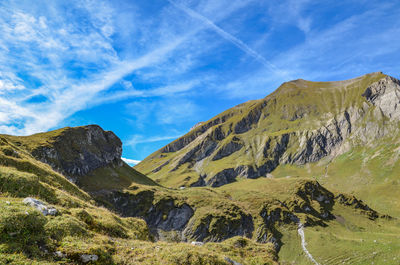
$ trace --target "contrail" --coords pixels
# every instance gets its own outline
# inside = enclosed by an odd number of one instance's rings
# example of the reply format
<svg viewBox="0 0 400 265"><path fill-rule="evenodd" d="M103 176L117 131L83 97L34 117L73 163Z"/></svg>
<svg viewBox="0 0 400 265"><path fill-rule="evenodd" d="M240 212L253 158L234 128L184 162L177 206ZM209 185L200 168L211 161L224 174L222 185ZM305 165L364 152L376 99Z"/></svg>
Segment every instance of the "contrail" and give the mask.
<svg viewBox="0 0 400 265"><path fill-rule="evenodd" d="M188 15L203 22L205 24L211 28L223 38L229 41L247 54L251 56L259 62L261 63L272 71L277 73L282 74L282 73L275 65L271 63L266 59L251 48L242 41L219 27L212 21L191 9L177 3L171 0L166 0L171 4L184 12Z"/></svg>

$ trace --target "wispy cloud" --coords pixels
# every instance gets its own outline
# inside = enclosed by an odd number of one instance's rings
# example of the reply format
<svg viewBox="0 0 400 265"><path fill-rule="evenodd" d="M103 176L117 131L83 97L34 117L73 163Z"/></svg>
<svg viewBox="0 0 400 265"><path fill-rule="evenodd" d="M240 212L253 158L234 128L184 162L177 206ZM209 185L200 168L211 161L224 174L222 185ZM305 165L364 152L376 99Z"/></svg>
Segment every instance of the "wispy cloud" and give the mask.
<svg viewBox="0 0 400 265"><path fill-rule="evenodd" d="M156 88L144 90L135 89L133 83L125 80L122 85L127 89L121 91L115 92L107 93L107 96L105 96L95 99L90 103L95 104L100 104L104 102L108 102L109 103L115 101L126 100L132 98L144 98L153 97L168 96L189 91L194 87L200 83L200 80L189 80L188 82L184 83L173 84Z"/></svg>
<svg viewBox="0 0 400 265"><path fill-rule="evenodd" d="M148 143L152 143L170 140L176 139L182 136L182 134L177 134L175 135L166 135L158 136L146 137L142 135L135 135L131 137L131 139L126 142L126 145L134 147L135 146L139 144Z"/></svg>
<svg viewBox="0 0 400 265"><path fill-rule="evenodd" d="M171 0L167 1L181 10L191 17L192 17L201 21L210 28L212 29L219 35L233 44L247 54L255 59L266 67L275 74L282 75L286 75L286 73L278 68L264 57L258 53L246 44L241 40L227 32L218 26L212 21L206 17L183 5L179 4Z"/></svg>
<svg viewBox="0 0 400 265"><path fill-rule="evenodd" d="M190 50L198 32L205 28L205 25L194 23L192 27L183 29L179 32L171 25L170 14L164 10L166 21L158 31L155 39L148 36L142 40L151 43L142 53L138 54L116 50L115 36L124 36L116 27L117 13L108 1L88 1L72 2L69 7L59 3L51 3L48 8L31 10L23 6L13 5L1 10L0 27L3 33L0 39L0 58L5 63L0 66L0 96L7 92L7 97L0 98L10 107L2 108L0 118L0 131L15 134L29 134L50 129L62 123L65 119L78 111L106 102L110 102L132 98L169 96L176 93L184 93L191 90L200 84L199 78L173 81L165 74L174 66L175 76L189 71L193 63L190 53L186 53L187 61L176 68L175 60L168 62L172 56ZM135 89L136 83L129 89L108 93L108 90L125 77L135 72L139 77L142 71L150 71L158 74L157 79L164 78L168 83L149 89ZM221 19L246 3L233 4L229 9L219 12L219 19ZM144 27L139 32L148 32L152 29ZM7 75L7 73L19 73L18 76ZM40 104L35 102L36 98L42 98ZM142 21L144 25L153 23ZM19 90L14 96L10 93Z"/></svg>
<svg viewBox="0 0 400 265"><path fill-rule="evenodd" d="M158 2L157 8L144 1L72 0L68 2L37 0L34 5L27 5L27 1L0 1L0 133L29 134L54 128L60 126L102 121L101 111L112 108L115 119L130 124L125 126L114 125L110 128L130 141L129 151L134 145L150 146L147 151L177 137L198 121L207 119L229 107L249 99L260 98L271 92L281 83L292 77L318 80L342 78L378 70L395 72L398 68L400 32L399 5L396 1L362 1L363 5L358 1L328 1L323 4L307 0L261 1L201 0L197 1L171 0ZM130 138L131 131L140 136ZM146 155L126 155L141 158ZM157 134L161 137L144 137Z"/></svg>

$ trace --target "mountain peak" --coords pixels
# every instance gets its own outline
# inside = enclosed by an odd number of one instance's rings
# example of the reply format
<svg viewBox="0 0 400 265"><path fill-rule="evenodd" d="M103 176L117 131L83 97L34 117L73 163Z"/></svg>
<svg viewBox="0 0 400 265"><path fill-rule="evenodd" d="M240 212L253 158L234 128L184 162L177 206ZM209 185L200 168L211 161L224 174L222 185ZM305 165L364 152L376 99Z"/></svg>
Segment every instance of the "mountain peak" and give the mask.
<svg viewBox="0 0 400 265"><path fill-rule="evenodd" d="M397 122L396 108L399 103L396 93L400 92L399 81L380 72L375 72L348 80L323 82L309 81L299 79L283 83L277 90L263 99L250 101L234 107L195 127L187 134L151 155L134 168L157 180L162 184L169 186L194 185L204 185L219 186L236 181L240 178L256 178L265 176L281 165L301 165L319 161L326 156L335 156L345 151L350 142L371 143L390 132L381 124L387 119ZM363 129L365 122L369 124L368 130Z"/></svg>
<svg viewBox="0 0 400 265"><path fill-rule="evenodd" d="M314 81L302 79L297 79L282 83L274 93L280 93L286 91L292 91L298 89L318 90L327 89L342 89L351 86L355 84L364 82L369 83L377 81L388 76L380 72L373 72L364 75L349 79L344 80L330 81Z"/></svg>

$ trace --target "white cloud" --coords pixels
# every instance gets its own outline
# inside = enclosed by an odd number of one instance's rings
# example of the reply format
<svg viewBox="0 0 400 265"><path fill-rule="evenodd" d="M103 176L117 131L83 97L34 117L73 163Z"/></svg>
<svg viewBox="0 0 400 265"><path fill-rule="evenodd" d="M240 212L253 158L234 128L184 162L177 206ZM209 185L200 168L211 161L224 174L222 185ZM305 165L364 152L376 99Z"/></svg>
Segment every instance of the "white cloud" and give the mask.
<svg viewBox="0 0 400 265"><path fill-rule="evenodd" d="M126 30L115 26L119 14L105 1L88 0L70 3L75 12L65 12L66 6L54 2L50 4L39 1L38 5L46 3L47 8L31 9L14 4L12 8L0 10L0 27L3 33L0 39L0 58L3 63L0 67L0 73L22 73L25 77L2 78L0 93L13 90L20 90L19 94L9 95L1 99L6 107L0 108L0 130L18 134L29 134L51 129L76 112L98 104L134 97L156 97L188 92L200 83L199 79L189 79L182 82L170 81L166 79L168 70L176 76L191 69L194 62L193 57L195 49L193 45L197 40L197 34L205 28L205 24L193 23L191 27L186 26L177 31L171 20L176 14L167 8L161 12L163 22L161 27L145 21L140 21L146 26L138 31L145 33L151 31L149 25L160 29L142 40L152 42L141 54L131 53L121 58L114 48L115 43L112 37L117 31ZM157 73L156 78L164 78L166 84L149 90L137 90L134 85L111 95L107 90L127 75L137 71L140 76L139 70ZM244 1L231 5L222 11L218 9L218 19L222 19L237 9L245 5ZM167 61L177 52L187 55L179 64ZM24 102L40 95L47 100L38 104ZM215 11L215 3L204 1L203 8ZM164 114L159 115L159 121L171 122L171 118ZM73 16L74 13L86 16L85 21ZM168 113L178 115L180 111L174 110L171 106ZM193 109L193 105L185 104L188 110ZM201 53L202 49L197 49L196 53ZM120 36L124 32L117 32ZM13 53L8 51L13 48ZM214 46L209 44L210 49Z"/></svg>
<svg viewBox="0 0 400 265"><path fill-rule="evenodd" d="M141 160L136 160L122 157L121 159L125 162L131 165L135 165L141 162Z"/></svg>
<svg viewBox="0 0 400 265"><path fill-rule="evenodd" d="M362 29L361 24L373 26L374 20L387 15L388 7L379 7L370 12L349 18L328 29L315 30L313 17L303 15L311 2L289 0L279 5L279 10L269 10L277 15L272 18L275 24L290 23L302 30L306 36L305 41L289 50L275 54L268 60L257 52L254 45L249 45L235 36L243 36L232 32L233 25L228 26L227 18L247 5L255 3L265 7L270 2L248 1L209 0L176 2L171 0L150 16L141 13L139 7L133 11L117 10L118 6L115 2L87 0L64 3L60 1L38 1L36 7L28 7L7 1L0 3L0 79L0 131L15 134L28 134L50 129L61 124L66 118L81 110L103 103L129 99L135 102L152 97L162 98L164 103L148 101L142 109L137 104L132 112L146 112L154 117L154 123L169 124L196 115L198 108L190 96L197 91L211 89L225 93L224 97L255 97L268 94L271 85L284 81L290 76L308 78L321 76L325 73L351 71L355 60L347 60L353 56L368 60L398 50L399 25L395 23L378 33L356 35ZM210 56L219 55L219 49L227 42L220 39L228 41L244 52L243 58L253 58L262 64L249 70L238 68L237 75L229 73L221 79L220 73L210 74L215 69L205 64L203 55ZM29 100L37 96L43 96L47 101L39 104ZM208 29L222 37L217 39ZM240 13L245 17L247 9ZM341 49L339 54L333 47ZM134 0L130 5L138 5ZM322 64L330 67L321 68ZM202 72L203 68L211 71ZM182 11L189 15L184 17Z"/></svg>
<svg viewBox="0 0 400 265"><path fill-rule="evenodd" d="M60 123L67 117L78 111L93 105L96 101L103 102L119 96L110 97L106 96L100 100L95 97L98 93L106 90L126 75L136 70L156 64L167 58L168 54L194 33L190 32L186 35L170 40L151 51L135 59L121 60L117 58L108 38L102 38L95 31L78 34L75 29L67 26L55 33L46 23L46 19L41 16L38 20L32 15L18 12L11 16L11 23L0 20L0 24L7 34L3 35L2 44L7 39L9 45L21 46L21 41L26 42L25 48L18 59L2 54L8 61L15 61L30 69L28 74L40 80L42 86L35 90L27 90L25 95L19 95L15 97L3 98L4 106L14 106L10 108L1 108L4 117L13 117L16 122L23 122L22 126L8 126L13 134L29 134L50 129ZM95 61L100 65L96 65L98 73L84 73L86 81L82 82L80 78L73 77L77 74L65 68L49 68L55 64L62 64L79 57L77 67L81 63L90 63ZM6 90L25 89L23 80L16 78L12 80L2 80L0 92ZM21 99L28 99L38 94L43 94L51 100L47 103L38 105L32 104L23 108L16 106L23 105ZM153 91L154 94L167 93L172 91L174 87L170 86ZM44 56L53 61L47 66L36 62ZM16 71L5 64L0 67L9 72ZM4 118L0 121L6 127L11 118ZM97 22L104 26L112 18L108 18ZM31 45L36 46L35 53L41 54L32 54L29 50ZM175 90L182 90L190 88L179 85ZM102 70L102 66L108 66ZM64 54L65 49L69 51Z"/></svg>
<svg viewBox="0 0 400 265"><path fill-rule="evenodd" d="M25 89L25 87L19 84L16 84L12 82L9 80L0 80L0 94L5 92L6 91L17 90L21 90Z"/></svg>

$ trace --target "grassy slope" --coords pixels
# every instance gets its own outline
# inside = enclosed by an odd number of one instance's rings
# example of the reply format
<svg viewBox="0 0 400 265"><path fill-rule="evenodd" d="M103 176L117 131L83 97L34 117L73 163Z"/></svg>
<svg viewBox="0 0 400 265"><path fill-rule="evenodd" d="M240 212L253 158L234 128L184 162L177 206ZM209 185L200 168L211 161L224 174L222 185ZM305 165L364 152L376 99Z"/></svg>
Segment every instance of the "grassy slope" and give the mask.
<svg viewBox="0 0 400 265"><path fill-rule="evenodd" d="M371 146L358 147L334 159L326 158L317 163L310 163L303 166L281 165L272 172L274 180L259 179L255 180L243 180L215 189L222 192L229 200L233 200L250 211L257 211L260 202L268 198L287 196L285 181L302 178L316 179L330 190L351 193L364 200L368 205L382 213L400 217L400 196L400 182L398 172L399 143L397 134ZM311 129L319 127L321 121L334 117L350 107L360 108L364 101L361 95L369 84L383 78L383 74L375 73L361 78L340 83L320 82L312 82L301 80L285 83L275 92L265 99L245 103L224 112L202 125L227 117L227 121L222 125L224 130L231 128L252 109L265 100L270 100L269 107L262 113L269 119L263 119L251 130L239 136L250 148L244 148L228 157L215 161L206 158L202 163L200 172L212 175L224 168L229 168L244 164L251 164L260 152L256 147L265 142L267 137L275 136L295 130ZM316 259L323 264L364 264L372 262L376 264L398 264L400 257L399 222L383 220L373 221L360 217L351 210L339 206L334 209L334 214L343 218L328 222L328 227L307 227L305 231L309 249ZM159 183L172 187L178 187L182 185L189 185L197 180L199 172L185 164L171 172L177 161L189 150L204 139L199 137L192 143L178 152L163 153L159 150L137 165L136 169L147 174ZM279 254L281 262L289 264L310 264L301 249L299 236L293 227L282 227L283 239L284 244ZM157 172L151 171L168 162L170 163ZM289 121L293 115L305 116L294 121ZM196 134L198 127L183 137ZM217 126L210 128L214 130Z"/></svg>
<svg viewBox="0 0 400 265"><path fill-rule="evenodd" d="M122 162L122 166L110 166L96 169L86 176L80 179L80 186L87 191L93 191L103 189L121 189L125 187L129 187L132 183L137 183L147 185L157 185L155 182L131 167L124 162ZM40 133L28 136L22 136L0 135L10 146L11 150L19 150L25 153L30 153L34 150L40 147L52 147L59 137L67 134L69 138L79 138L82 133L85 129L85 125L80 127L67 127L56 130L43 133Z"/></svg>
<svg viewBox="0 0 400 265"><path fill-rule="evenodd" d="M385 76L379 72L355 79L341 82L314 82L299 80L285 83L276 91L264 99L245 103L224 112L204 124L212 122L223 117L228 117L226 122L222 126L226 129L239 120L252 109L265 100L270 100L263 112L266 119L261 118L259 123L251 130L238 136L245 142L245 147L229 156L216 161L211 161L211 156L192 168L188 164L184 164L175 171L171 171L177 161L188 150L204 139L200 136L188 146L176 152L163 153L159 150L147 158L135 168L151 177L157 182L170 187L188 186L197 180L199 173L213 175L225 168L230 168L245 164L251 164L260 159L263 145L269 137L295 130L317 128L321 120L329 119L350 107L360 108L364 101L361 95L369 84ZM371 207L394 216L400 217L400 199L393 195L400 191L400 182L398 173L399 161L399 150L398 134L379 141L375 146L357 147L346 153L334 159L326 158L317 163L311 163L304 166L288 165L281 165L271 173L275 177L297 176L317 178L320 182L330 189L339 190L349 193L353 193L367 202ZM305 117L292 121L283 118L296 114L306 113ZM153 169L167 162L171 161L159 171L154 173ZM196 133L197 128L186 134L185 138ZM221 142L221 146L231 140L231 136Z"/></svg>
<svg viewBox="0 0 400 265"><path fill-rule="evenodd" d="M286 165L278 167L271 175L278 178L289 176L312 177L331 190L339 190L348 193L352 193L361 198L371 207L381 212L400 218L400 197L395 195L400 193L400 178L399 176L400 164L398 160L400 144L391 139L383 140L388 144L382 144L372 147L358 147L337 157L331 161L327 158L317 163L312 163L304 166Z"/></svg>
<svg viewBox="0 0 400 265"><path fill-rule="evenodd" d="M99 256L97 264L229 264L224 257L228 257L246 264L275 264L274 257L275 253L271 244L259 244L247 239L236 237L220 244L208 243L203 247L193 246L187 243L153 242L145 222L137 218L123 218L102 207L98 207L91 197L60 174L52 170L49 166L34 159L27 150L20 137L0 136L0 264L80 264L80 254L95 254ZM155 201L173 195L173 191L158 186L151 182L152 186L145 186L146 178L142 175L132 176L133 169L123 163L123 167L98 169L89 176L86 188L90 190L127 188L133 184L137 188L144 190L156 190L158 195ZM23 204L22 199L28 196L35 197L55 207L60 213L56 216L44 216L34 209ZM67 256L59 259L52 254L57 250ZM38 139L37 143L49 143Z"/></svg>
<svg viewBox="0 0 400 265"><path fill-rule="evenodd" d="M373 221L358 213L357 210L337 204L335 204L332 212L338 218L327 222L327 227L316 226L305 228L307 247L316 260L321 264L369 264L372 260L376 264L397 264L400 260L400 223L398 219L391 220L379 219ZM226 185L217 189L222 191L233 200L242 203L246 208L254 210L259 209L260 203L263 201L274 198L284 200L291 196L295 187L301 183L302 179L297 177L290 178L246 180ZM280 261L284 264L312 264L303 253L300 244L300 239L295 228L288 226L282 226L280 229L283 235L282 239L283 245L279 253Z"/></svg>
<svg viewBox="0 0 400 265"><path fill-rule="evenodd" d="M332 211L338 218L334 220L326 221L326 227L318 226L306 227L305 232L309 250L321 264L360 264L364 264L371 259L377 264L397 264L393 258L400 259L400 239L399 235L400 229L400 222L396 219L391 220L383 219L371 220L357 209L350 207L346 207L336 203ZM200 220L206 215L223 216L228 219L232 213L232 206L236 205L254 217L255 229L252 240L255 240L256 232L261 222L260 211L265 204L275 200L285 202L296 201L296 191L310 180L306 178L291 177L289 178L279 178L271 179L261 178L254 180L246 179L217 188L199 187L173 190L160 187L151 188L155 193L154 200L160 200L169 197L180 203L187 203L195 206L196 212L194 217ZM283 245L279 253L279 261L283 264L311 264L301 249L300 238L297 233L297 226L293 224L281 224L278 229L282 234L282 241ZM135 185L125 191L134 194L138 194L149 188ZM238 255L230 254L233 259L244 264L263 264L249 262L249 259ZM303 213L295 214L304 222L309 216ZM260 258L259 253L255 251L254 258ZM206 245L219 246L216 243ZM157 243L162 246L166 243Z"/></svg>
<svg viewBox="0 0 400 265"><path fill-rule="evenodd" d="M246 102L226 111L206 122L202 125L215 124L219 121L225 121L211 127L208 132L201 135L202 126L197 127L181 138L168 145L174 145L183 138L189 139L194 135L199 135L196 139L182 149L175 152L162 152L163 148L149 156L135 167L139 171L152 178L162 185L172 187L177 187L183 185L189 185L197 180L200 175L212 176L224 169L244 165L260 165L264 163L266 158L263 158L263 148L268 139L279 140L282 135L292 132L317 129L325 122L339 115L349 108L360 108L365 100L361 95L370 84L386 76L381 73L373 73L357 78L339 82L314 82L302 80L296 80L282 84L275 92L263 99ZM220 143L219 148L227 143L235 134L244 144L243 148L229 156L212 162L212 155L193 167L187 163L180 166L177 170L173 170L181 158L190 150L204 141L206 134L211 135L220 125L222 132L226 133L233 130L238 123L246 117L251 117L256 111L261 111L261 117L257 124L252 124L252 129L244 133L234 133ZM158 171L153 173L153 170L169 162ZM290 147L295 151L296 145Z"/></svg>
<svg viewBox="0 0 400 265"><path fill-rule="evenodd" d="M121 189L126 188L135 183L139 184L148 185L159 185L150 179L146 176L142 174L123 162L122 166L100 168L93 171L80 180L80 187L86 191L90 192L93 191L97 191L103 189Z"/></svg>
<svg viewBox="0 0 400 265"><path fill-rule="evenodd" d="M339 218L329 222L327 227L309 227L305 228L305 235L307 244L307 248L319 264L373 264L399 264L400 256L400 224L398 220L393 221L381 220L373 221L360 217L350 210L339 206L333 211ZM283 241L285 242L279 254L280 260L283 264L312 264L303 253L300 247L300 239L296 231L290 230L283 230Z"/></svg>
<svg viewBox="0 0 400 265"><path fill-rule="evenodd" d="M253 241L236 237L220 243L208 243L203 247L192 246L184 243L162 242L151 242L144 222L136 218L121 218L105 209L95 206L88 195L73 184L66 181L64 177L53 171L46 165L33 159L21 149L17 149L19 158L5 155L0 160L6 166L0 167L0 205L2 210L0 216L0 230L3 238L0 244L0 263L10 262L16 264L53 264L58 260L53 255L44 255L33 240L36 236L38 241L45 243L49 252L60 251L68 255L58 263L78 262L81 253L98 254L100 258L99 264L228 264L223 258L228 257L243 264L273 264L274 251L271 244L258 244ZM291 197L298 186L306 180L294 178L244 180L215 189L205 188L190 188L182 190L173 190L156 186L131 185L126 191L138 193L142 190L154 190L156 194L154 201L172 197L179 201L195 205L198 210L197 215L211 214L218 216L228 215L232 205L237 205L256 216L264 202L273 199L285 200ZM284 246L281 251L281 261L293 261L307 263L298 244L295 226L282 226ZM23 205L21 201L24 196L33 196L52 204L62 213L59 217L43 217L32 209ZM396 232L397 226L391 223L380 223L387 230L381 231L382 245L391 240L394 251L399 238L394 238L390 235ZM329 224L324 233L330 236L346 231L349 238L364 237L356 232ZM311 245L315 238L308 232L318 228L306 228L306 236L310 237L310 250L319 258L330 259L329 255L324 256L318 252L324 249ZM376 228L376 222L365 220L368 218L349 212L347 219L360 218L360 223L368 222L370 231ZM353 253L363 253L371 248L349 245L349 250ZM341 261L348 257L348 253L341 249L335 252L342 257ZM11 149L10 144L1 145L2 151ZM21 235L11 236L14 231L24 231ZM376 261L381 261L387 257L383 255L376 257ZM338 209L338 214L345 216L345 210ZM10 220L22 220L18 225ZM395 257L397 252L386 252ZM315 234L316 241L321 233ZM375 234L371 233L368 238L372 238ZM342 244L349 244L346 240ZM24 213L29 211L29 216Z"/></svg>

